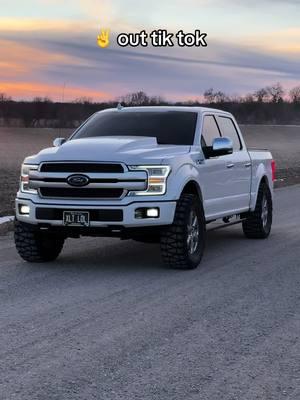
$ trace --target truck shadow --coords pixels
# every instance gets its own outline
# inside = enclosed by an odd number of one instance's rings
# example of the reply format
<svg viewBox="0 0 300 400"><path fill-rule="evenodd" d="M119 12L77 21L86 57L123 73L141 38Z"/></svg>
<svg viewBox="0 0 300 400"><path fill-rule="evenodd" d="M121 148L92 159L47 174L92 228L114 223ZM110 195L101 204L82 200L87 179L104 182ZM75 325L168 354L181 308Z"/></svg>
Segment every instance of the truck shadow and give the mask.
<svg viewBox="0 0 300 400"><path fill-rule="evenodd" d="M63 268L65 267L80 270L93 269L106 270L143 270L147 269L151 270L170 270L164 266L161 257L159 244L146 244L128 240L122 241L118 239L86 238L82 239L71 239L67 240L66 245L60 257L52 265L52 267ZM241 231L241 227L228 227L230 228L207 232L206 249L201 267L204 268L208 260L213 261L214 255L224 254L224 263L226 263L226 255L230 257L236 249L236 246L245 245L245 239Z"/></svg>
<svg viewBox="0 0 300 400"><path fill-rule="evenodd" d="M94 238L92 244L89 240L83 239L75 240L69 240L65 249L55 263L59 264L63 267L69 267L79 269L113 269L122 270L145 269L161 269L162 267L159 244L146 244L137 242L130 240L123 241L116 239L106 239L102 242L102 238ZM83 248L79 251L81 242ZM70 250L74 246L76 250Z"/></svg>

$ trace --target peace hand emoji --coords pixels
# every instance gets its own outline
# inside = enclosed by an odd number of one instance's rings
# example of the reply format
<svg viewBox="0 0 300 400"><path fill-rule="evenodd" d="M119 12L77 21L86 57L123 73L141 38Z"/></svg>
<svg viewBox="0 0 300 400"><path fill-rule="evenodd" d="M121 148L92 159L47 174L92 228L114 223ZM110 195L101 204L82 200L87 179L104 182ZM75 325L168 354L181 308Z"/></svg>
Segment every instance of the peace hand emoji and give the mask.
<svg viewBox="0 0 300 400"><path fill-rule="evenodd" d="M102 29L100 33L101 34L97 36L97 41L98 45L102 48L106 48L109 44L109 30Z"/></svg>

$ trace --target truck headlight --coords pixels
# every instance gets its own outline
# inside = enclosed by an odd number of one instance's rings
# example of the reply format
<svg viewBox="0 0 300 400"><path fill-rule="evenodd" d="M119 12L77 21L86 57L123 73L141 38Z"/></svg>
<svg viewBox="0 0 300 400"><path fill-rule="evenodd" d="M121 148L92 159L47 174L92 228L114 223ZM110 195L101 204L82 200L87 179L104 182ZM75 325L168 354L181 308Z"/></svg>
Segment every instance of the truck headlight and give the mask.
<svg viewBox="0 0 300 400"><path fill-rule="evenodd" d="M158 165L146 166L139 165L137 166L129 166L129 170L139 170L146 171L148 176L148 182L147 189L143 191L133 191L129 192L128 196L139 195L162 195L166 193L166 186L167 178L171 170L171 167L167 165L161 165L163 166Z"/></svg>
<svg viewBox="0 0 300 400"><path fill-rule="evenodd" d="M32 170L36 170L38 169L38 165L35 165L23 164L21 168L20 187L20 191L27 193L37 194L37 190L35 189L30 188L29 177L30 171Z"/></svg>

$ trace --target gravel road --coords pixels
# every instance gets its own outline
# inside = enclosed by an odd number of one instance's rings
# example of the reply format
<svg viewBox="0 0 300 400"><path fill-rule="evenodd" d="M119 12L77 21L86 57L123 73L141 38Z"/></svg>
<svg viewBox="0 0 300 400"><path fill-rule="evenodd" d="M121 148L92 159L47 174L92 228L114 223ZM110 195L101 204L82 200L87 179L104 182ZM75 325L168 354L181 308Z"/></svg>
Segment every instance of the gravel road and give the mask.
<svg viewBox="0 0 300 400"><path fill-rule="evenodd" d="M52 264L28 264L20 260L15 251L11 235L0 237L0 344L0 398L7 400L86 400L131 400L135 399L152 400L176 399L207 400L300 399L300 213L299 209L300 185L275 190L275 217L273 233L268 240L248 240L243 237L240 226L208 232L208 242L202 265L197 270L185 272L166 269L162 266L158 246L111 239L89 238L78 240L69 240L60 258Z"/></svg>

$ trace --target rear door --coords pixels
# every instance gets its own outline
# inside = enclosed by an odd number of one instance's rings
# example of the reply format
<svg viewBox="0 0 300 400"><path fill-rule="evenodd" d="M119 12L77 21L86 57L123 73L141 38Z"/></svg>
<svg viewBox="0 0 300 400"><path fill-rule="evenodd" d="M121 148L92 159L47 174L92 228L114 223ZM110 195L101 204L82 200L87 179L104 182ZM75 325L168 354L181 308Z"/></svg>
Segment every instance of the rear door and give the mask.
<svg viewBox="0 0 300 400"><path fill-rule="evenodd" d="M230 116L224 115L217 115L216 118L219 129L222 137L227 137L231 139L233 143L233 153L229 155L219 157L226 162L226 167L231 170L230 181L229 185L230 189L230 197L227 201L227 208L229 213L232 210L245 210L249 208L250 201L251 177L251 159L237 127L236 122Z"/></svg>

